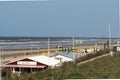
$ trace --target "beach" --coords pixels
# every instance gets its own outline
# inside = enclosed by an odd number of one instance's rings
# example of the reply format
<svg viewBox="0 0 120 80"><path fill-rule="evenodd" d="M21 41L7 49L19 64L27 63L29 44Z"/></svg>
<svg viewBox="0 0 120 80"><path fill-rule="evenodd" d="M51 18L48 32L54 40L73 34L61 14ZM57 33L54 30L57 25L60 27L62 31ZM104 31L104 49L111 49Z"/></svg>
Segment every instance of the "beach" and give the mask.
<svg viewBox="0 0 120 80"><path fill-rule="evenodd" d="M76 40L72 40L72 38L62 37L64 38L53 37L55 38L50 37L48 42L48 38L47 37L45 38L39 37L41 38L23 38L25 37L21 38L16 37L14 38L1 39L0 44L1 48L0 46L1 51L0 53L2 62L4 63L14 60L26 57L34 56L39 55L46 55L48 56L52 54L59 53L65 53L65 51L61 52L62 49L60 48L58 48L58 46L62 46L64 50L68 51L68 47L70 51L73 47L73 41L74 41L74 46L76 50L74 52L79 54L83 52L83 50L88 49L92 49L96 48L101 49L103 48L103 43L105 43L107 39L99 39L85 38L81 38L77 37L74 39ZM49 50L48 48L49 46ZM73 53L72 51L71 53Z"/></svg>
<svg viewBox="0 0 120 80"><path fill-rule="evenodd" d="M1 54L1 59L3 63L6 63L14 60L21 59L21 58L34 56L41 55L47 55L48 56L56 53L57 50L61 50L57 48L52 48L49 50L49 54L48 51L48 49L40 49L26 50L20 50L10 51L6 51L0 52ZM81 52L82 54L82 52L85 48L90 49L94 48L96 46L93 45L89 46L83 46L75 47L75 49L78 49L74 52L80 54ZM99 49L102 48L102 45L99 45L98 47ZM60 53L62 52L57 52ZM62 53L64 53L63 51Z"/></svg>

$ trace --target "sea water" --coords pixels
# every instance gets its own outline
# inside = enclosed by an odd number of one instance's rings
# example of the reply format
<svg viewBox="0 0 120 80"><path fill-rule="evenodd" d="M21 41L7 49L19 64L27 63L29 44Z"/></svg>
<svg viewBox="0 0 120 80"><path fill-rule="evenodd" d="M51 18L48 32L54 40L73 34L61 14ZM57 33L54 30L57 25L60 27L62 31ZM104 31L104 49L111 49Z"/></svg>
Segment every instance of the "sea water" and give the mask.
<svg viewBox="0 0 120 80"><path fill-rule="evenodd" d="M12 50L25 49L36 49L40 48L38 49L44 48L48 48L48 37L0 37L0 49L8 50ZM50 48L56 48L56 46L61 46L61 45L67 48L70 47L72 47L73 43L73 41L72 37L49 37L49 42ZM75 42L74 40L75 47L78 46L83 46L90 45L101 44L105 43L108 39L98 38L92 38L88 37L84 38L80 37L76 37L74 38Z"/></svg>

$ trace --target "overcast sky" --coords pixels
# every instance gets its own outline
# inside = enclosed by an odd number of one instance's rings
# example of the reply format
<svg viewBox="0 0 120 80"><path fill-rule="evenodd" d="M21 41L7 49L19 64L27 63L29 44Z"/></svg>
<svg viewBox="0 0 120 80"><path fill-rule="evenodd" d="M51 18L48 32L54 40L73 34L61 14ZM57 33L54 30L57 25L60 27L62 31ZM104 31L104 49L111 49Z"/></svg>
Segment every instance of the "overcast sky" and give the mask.
<svg viewBox="0 0 120 80"><path fill-rule="evenodd" d="M46 1L42 0L43 1L36 1L10 2L0 2L0 36L28 36L47 37L69 37L73 36L80 37L108 37L109 28L108 25L110 21L111 23L111 31L112 37L118 37L119 35L119 22L118 24L119 18L119 5L118 0L50 0Z"/></svg>

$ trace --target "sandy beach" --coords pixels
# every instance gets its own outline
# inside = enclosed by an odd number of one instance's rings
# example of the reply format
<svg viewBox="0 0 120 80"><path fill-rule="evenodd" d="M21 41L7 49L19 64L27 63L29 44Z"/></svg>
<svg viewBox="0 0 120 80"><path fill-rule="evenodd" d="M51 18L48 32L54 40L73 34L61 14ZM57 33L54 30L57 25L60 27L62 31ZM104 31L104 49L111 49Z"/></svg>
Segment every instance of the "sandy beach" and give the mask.
<svg viewBox="0 0 120 80"><path fill-rule="evenodd" d="M12 51L8 51L0 52L1 55L2 53L1 57L3 57L1 59L3 62L4 63L14 60L20 59L20 58L32 56L41 55L49 55L54 54L57 49L58 51L57 47L56 49L50 49L50 53L48 53L48 49L41 49L37 50L39 49L29 50L22 50ZM77 53L81 53L82 50L86 48L89 49L96 47L93 45L90 46L84 46L74 47L77 49L76 52ZM98 48L102 48L102 45L99 45Z"/></svg>

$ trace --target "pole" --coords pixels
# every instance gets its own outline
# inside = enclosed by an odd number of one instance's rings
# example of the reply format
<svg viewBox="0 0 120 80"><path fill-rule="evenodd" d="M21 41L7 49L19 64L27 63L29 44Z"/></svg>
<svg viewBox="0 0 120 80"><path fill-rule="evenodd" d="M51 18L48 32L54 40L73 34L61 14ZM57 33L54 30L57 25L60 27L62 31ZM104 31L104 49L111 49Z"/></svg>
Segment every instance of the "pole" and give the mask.
<svg viewBox="0 0 120 80"><path fill-rule="evenodd" d="M74 36L72 37L73 43L73 53L74 53L75 46L74 41ZM74 58L74 65L75 63L75 54L72 55L74 56L73 60Z"/></svg>
<svg viewBox="0 0 120 80"><path fill-rule="evenodd" d="M0 56L0 60L1 58L0 63L0 80L2 80L2 70L1 72L2 68L2 53L3 51L0 47L0 54L1 52Z"/></svg>
<svg viewBox="0 0 120 80"><path fill-rule="evenodd" d="M109 42L111 46L111 33L110 22L109 24ZM111 51L111 47L109 45L110 49Z"/></svg>
<svg viewBox="0 0 120 80"><path fill-rule="evenodd" d="M38 49L38 56L40 54L39 50L41 49L39 47Z"/></svg>
<svg viewBox="0 0 120 80"><path fill-rule="evenodd" d="M1 52L0 57L0 80L1 80L1 76L2 78L1 74L2 62L2 52L0 48L0 54Z"/></svg>
<svg viewBox="0 0 120 80"><path fill-rule="evenodd" d="M73 37L73 53L74 51L74 35Z"/></svg>
<svg viewBox="0 0 120 80"><path fill-rule="evenodd" d="M32 54L32 46L31 48L31 56Z"/></svg>
<svg viewBox="0 0 120 80"><path fill-rule="evenodd" d="M119 36L118 34L120 40L120 0L119 1L119 15L118 13L119 17Z"/></svg>
<svg viewBox="0 0 120 80"><path fill-rule="evenodd" d="M111 50L111 32L110 21L109 24L109 38L110 46L109 44L110 51L110 55L113 56L113 52Z"/></svg>
<svg viewBox="0 0 120 80"><path fill-rule="evenodd" d="M48 39L48 55L50 50L50 46L49 37Z"/></svg>

